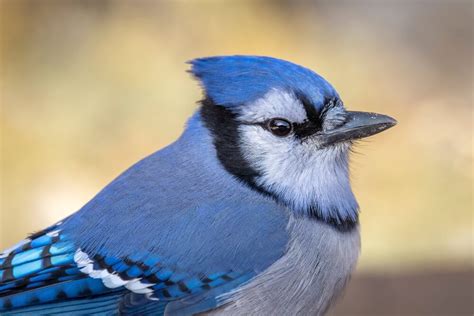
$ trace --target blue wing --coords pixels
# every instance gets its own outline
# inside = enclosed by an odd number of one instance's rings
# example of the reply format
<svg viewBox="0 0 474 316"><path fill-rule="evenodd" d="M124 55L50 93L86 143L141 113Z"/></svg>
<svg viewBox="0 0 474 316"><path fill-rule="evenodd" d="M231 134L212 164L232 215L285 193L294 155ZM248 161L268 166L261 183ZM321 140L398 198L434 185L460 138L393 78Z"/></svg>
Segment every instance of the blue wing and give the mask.
<svg viewBox="0 0 474 316"><path fill-rule="evenodd" d="M75 248L73 243L53 227L52 227L28 238L15 247L6 251L0 255L0 311L6 311L28 306L49 303L64 300L70 298L74 299L85 298L111 292L100 280L91 278L87 274L81 273L78 266L74 261ZM32 312L38 314L42 308L36 308Z"/></svg>
<svg viewBox="0 0 474 316"><path fill-rule="evenodd" d="M187 130L177 142L139 162L117 178L81 209L62 223L32 237L0 258L0 312L15 310L22 314L32 311L38 314L49 314L61 310L68 314L94 312L100 309L107 313L153 314L160 315L164 309L181 314L197 313L218 306L218 297L263 271L284 254L288 240L288 214L287 209L238 181L224 170L215 155L203 154L215 151L211 138L196 117L189 122Z"/></svg>
<svg viewBox="0 0 474 316"><path fill-rule="evenodd" d="M157 315L162 314L167 304L187 297L186 305L191 305L199 311L215 307L217 303L215 299L217 295L223 293L248 280L254 274L248 272L224 271L208 274L195 275L177 271L171 267L162 266L160 258L150 255L143 261L130 257L121 258L96 254L90 257L79 249L59 227L53 227L34 235L0 255L0 312L4 315L30 315L59 313L73 315L101 313L114 315L119 313L124 314Z"/></svg>

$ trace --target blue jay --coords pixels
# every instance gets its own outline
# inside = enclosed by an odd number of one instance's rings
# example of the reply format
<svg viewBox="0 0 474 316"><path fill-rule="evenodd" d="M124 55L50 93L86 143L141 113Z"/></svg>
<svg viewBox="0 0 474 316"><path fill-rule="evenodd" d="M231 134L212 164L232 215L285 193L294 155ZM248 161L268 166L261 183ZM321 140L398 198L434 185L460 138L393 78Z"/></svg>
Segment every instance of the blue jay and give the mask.
<svg viewBox="0 0 474 316"><path fill-rule="evenodd" d="M183 134L176 142L138 162L114 180L78 211L60 222L32 235L0 255L0 314L5 315L28 315L51 314L80 315L89 314L112 315L190 315L202 313L232 315L322 315L341 292L356 264L359 252L358 204L350 187L348 160L350 148L355 140L375 134L395 125L394 118L374 113L347 111L335 89L319 75L310 70L289 62L273 58L254 56L222 56L196 59L190 62L192 75L199 80L204 91L204 98L195 114L190 118Z"/></svg>

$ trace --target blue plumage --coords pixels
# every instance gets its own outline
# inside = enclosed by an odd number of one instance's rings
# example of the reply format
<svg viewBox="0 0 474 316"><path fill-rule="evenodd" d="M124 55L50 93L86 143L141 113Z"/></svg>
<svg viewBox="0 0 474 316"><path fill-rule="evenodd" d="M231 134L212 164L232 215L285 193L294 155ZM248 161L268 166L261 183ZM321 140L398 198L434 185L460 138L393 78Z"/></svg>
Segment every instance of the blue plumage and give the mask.
<svg viewBox="0 0 474 316"><path fill-rule="evenodd" d="M5 258L0 268L2 275L10 275L10 277L2 277L0 291L0 310L5 309L22 308L34 304L44 304L58 302L67 299L80 299L102 294L116 297L117 293L128 291L122 286L118 287L112 291L99 279L90 278L87 274L81 272L74 260L74 256L77 249L65 234L60 233L56 236L52 237L45 233L21 248L16 249ZM93 270L113 272L125 280L140 278L141 282L152 285L153 293L149 298L164 301L174 300L189 295L194 295L239 279L239 283L247 280L248 276L230 271L190 277L188 273L178 273L173 270L162 267L157 260L150 258L143 262L133 260L129 258L113 258L96 255ZM43 305L43 313L50 313L50 308L57 309L57 304L50 305ZM111 300L117 303L119 299ZM94 305L98 302L91 301Z"/></svg>
<svg viewBox="0 0 474 316"><path fill-rule="evenodd" d="M204 151L211 151L213 146L211 136L202 128L202 124L195 116L188 124L187 130L176 143L146 158L128 170L109 185L75 215L64 222L63 227L78 242L78 246L92 253L100 250L104 251L103 255L134 256L141 260L147 260L150 253L155 253L163 266L177 266L184 271L208 274L233 270L243 272L263 269L282 254L288 237L284 231L288 214L279 212L271 199L261 199L258 193L248 189L232 177L228 177L225 170L215 168L215 157L202 155ZM275 252L255 251L270 246ZM243 200L249 204L245 209L239 209ZM230 190L222 196L224 187ZM176 177L186 179L185 181L176 181ZM104 217L103 213L109 213L110 217ZM184 219L192 217L192 223ZM134 243L126 242L133 237ZM145 183L148 190L142 190ZM114 234L118 230L124 234ZM91 232L84 236L83 231ZM269 240L268 235L274 236ZM191 172L194 176L188 177Z"/></svg>
<svg viewBox="0 0 474 316"><path fill-rule="evenodd" d="M348 151L353 140L374 134L393 125L395 120L380 115L346 111L335 89L321 77L308 69L275 58L248 56L228 56L193 60L191 71L201 82L206 96L200 108L188 122L185 132L176 142L140 161L115 179L77 212L60 222L36 234L0 255L0 313L7 315L65 314L136 315L190 315L204 312L238 314L322 314L341 290L355 265L358 253L358 206L350 186L348 171Z"/></svg>
<svg viewBox="0 0 474 316"><path fill-rule="evenodd" d="M218 57L201 58L191 61L191 73L200 80L208 96L217 104L232 107L254 101L263 96L272 89L280 89L304 93L319 110L323 105L324 99L338 97L336 90L325 80L313 71L290 62L270 57L254 56L222 56Z"/></svg>

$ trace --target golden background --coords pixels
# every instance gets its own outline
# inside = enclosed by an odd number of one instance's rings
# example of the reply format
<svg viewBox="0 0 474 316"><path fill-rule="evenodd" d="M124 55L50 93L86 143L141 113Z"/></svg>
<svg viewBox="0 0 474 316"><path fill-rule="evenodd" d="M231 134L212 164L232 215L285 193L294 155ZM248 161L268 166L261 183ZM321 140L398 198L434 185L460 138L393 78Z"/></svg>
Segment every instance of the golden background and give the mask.
<svg viewBox="0 0 474 316"><path fill-rule="evenodd" d="M201 95L198 85L186 72L188 60L204 56L234 54L268 55L289 60L315 70L335 86L349 109L373 111L391 115L399 121L397 127L356 145L351 165L353 186L361 207L362 252L358 271L360 275L402 274L415 271L473 270L473 143L472 139L473 99L473 2L467 1L230 1L30 1L1 0L1 8L1 171L0 248L4 248L77 210L117 175L133 163L178 138L186 120L196 108Z"/></svg>

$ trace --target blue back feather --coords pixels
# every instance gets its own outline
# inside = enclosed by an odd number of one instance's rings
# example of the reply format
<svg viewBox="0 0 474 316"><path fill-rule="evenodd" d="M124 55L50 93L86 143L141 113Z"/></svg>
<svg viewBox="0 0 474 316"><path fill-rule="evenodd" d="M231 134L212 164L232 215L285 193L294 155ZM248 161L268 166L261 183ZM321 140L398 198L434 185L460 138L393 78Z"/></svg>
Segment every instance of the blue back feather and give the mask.
<svg viewBox="0 0 474 316"><path fill-rule="evenodd" d="M199 113L189 122L187 130L177 142L137 163L110 184L76 214L64 222L63 228L80 247L88 253L123 257L134 256L142 261L154 253L164 266L175 267L178 272L210 274L232 270L242 272L261 271L283 254L288 238L285 228L288 220L288 213L284 207L254 191L226 172L215 155L209 154L213 149L212 139L198 117Z"/></svg>
<svg viewBox="0 0 474 316"><path fill-rule="evenodd" d="M139 162L117 178L81 209L54 228L61 231L52 237L45 231L0 260L0 309L27 308L32 304L43 303L43 312L63 309L73 313L76 309L63 305L63 300L84 299L91 295L116 295L130 292L123 287L112 289L106 288L100 279L93 279L79 270L74 260L74 253L79 248L94 260L94 270L107 269L125 279L139 278L142 282L152 284L153 296L163 303L157 304L151 300L147 306L133 304L141 300L122 297L121 301L130 303L122 306L124 310L163 311L165 302L173 302L173 309L200 311L217 305L216 296L228 291L264 270L284 254L288 240L286 229L289 214L284 207L252 190L227 173L214 155L207 154L213 150L212 138L203 126L198 113L190 120L187 130L177 142ZM118 300L90 300L82 307L94 310L107 303L117 305ZM177 301L189 297L198 297L198 303L180 305ZM118 306L107 306L112 310Z"/></svg>

